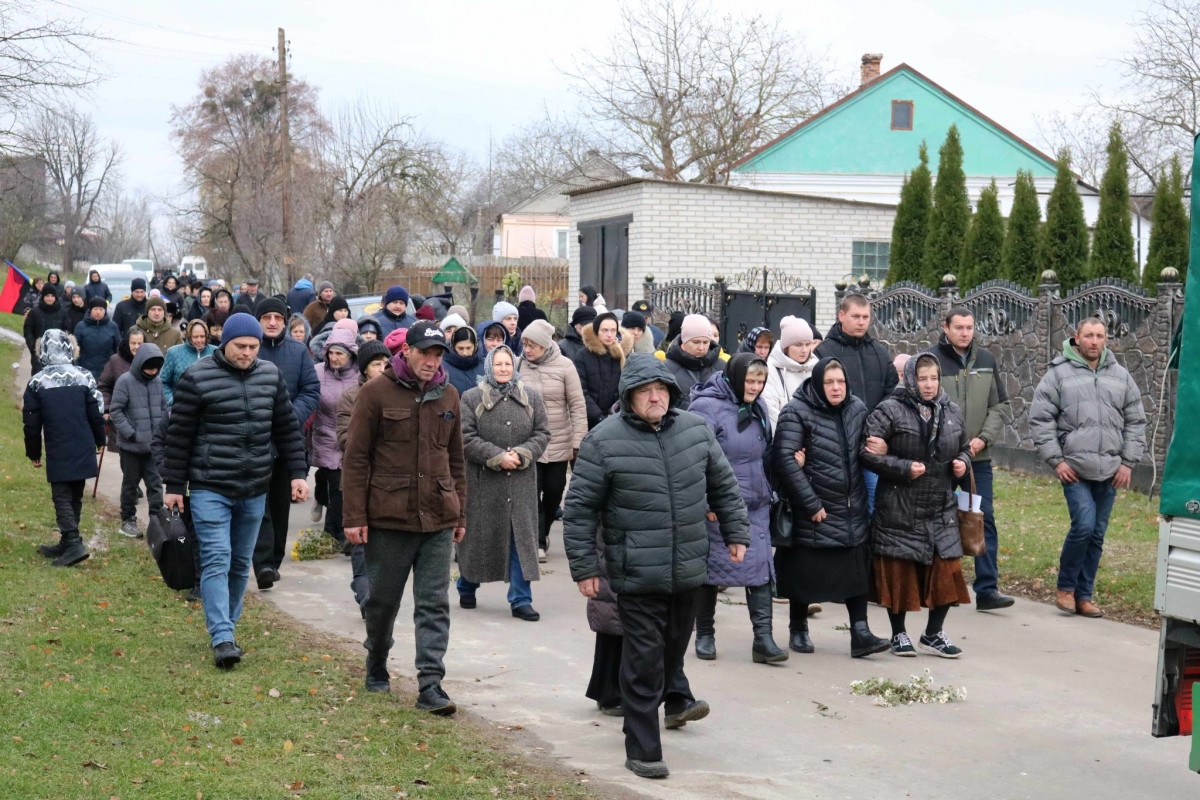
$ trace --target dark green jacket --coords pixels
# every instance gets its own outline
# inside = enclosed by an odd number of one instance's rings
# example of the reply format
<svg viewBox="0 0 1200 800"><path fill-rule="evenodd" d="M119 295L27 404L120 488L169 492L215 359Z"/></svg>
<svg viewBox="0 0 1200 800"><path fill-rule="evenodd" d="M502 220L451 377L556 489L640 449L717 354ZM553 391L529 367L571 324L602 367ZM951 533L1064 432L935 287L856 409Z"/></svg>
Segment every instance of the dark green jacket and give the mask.
<svg viewBox="0 0 1200 800"><path fill-rule="evenodd" d="M582 441L564 508L564 543L575 582L601 575L600 555L597 551L597 527L603 544L604 565L616 594L672 594L705 584L709 546L705 515L709 509L716 513L722 537L727 544L749 544L749 516L734 473L707 423L700 416L675 409L680 397L678 385L661 361L652 355L633 354L621 375L619 390L623 409L594 427ZM630 395L635 388L658 380L670 389L671 407L657 430L631 412Z"/></svg>
<svg viewBox="0 0 1200 800"><path fill-rule="evenodd" d="M959 406L964 418L967 439L979 437L989 446L1002 438L1005 425L1012 420L1011 404L999 375L994 356L988 350L978 347L973 340L965 355L960 355L943 333L935 350L941 364L941 387L952 401ZM972 461L991 461L990 450L986 446L973 457Z"/></svg>

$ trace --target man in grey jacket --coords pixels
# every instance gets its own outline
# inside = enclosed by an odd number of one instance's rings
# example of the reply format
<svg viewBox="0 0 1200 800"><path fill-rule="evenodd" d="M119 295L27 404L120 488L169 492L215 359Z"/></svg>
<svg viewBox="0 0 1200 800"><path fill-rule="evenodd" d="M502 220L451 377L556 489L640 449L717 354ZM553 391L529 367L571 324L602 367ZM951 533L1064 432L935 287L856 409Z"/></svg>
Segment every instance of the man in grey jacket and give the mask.
<svg viewBox="0 0 1200 800"><path fill-rule="evenodd" d="M1140 388L1107 348L1107 327L1100 318L1088 318L1079 323L1075 337L1064 342L1062 355L1056 357L1035 391L1029 418L1030 430L1041 457L1054 469L1062 484L1072 522L1060 558L1056 605L1063 612L1096 618L1104 613L1091 599L1104 539L1116 491L1130 485L1132 467L1141 460L1145 444L1145 417Z"/></svg>
<svg viewBox="0 0 1200 800"><path fill-rule="evenodd" d="M666 365L652 355L632 354L622 374L619 389L623 410L599 423L582 441L564 509L564 540L572 575L584 597L597 596L601 566L597 548L597 528L604 545L604 565L617 599L618 614L624 635L619 673L628 769L645 778L665 778L670 773L662 759L657 706L664 705L666 728L677 728L708 715L708 703L692 698L681 667L694 623L697 591L707 578L708 543L705 513L712 511L733 561L741 563L750 540L748 513L733 472L707 423L700 416L676 409L681 393Z"/></svg>

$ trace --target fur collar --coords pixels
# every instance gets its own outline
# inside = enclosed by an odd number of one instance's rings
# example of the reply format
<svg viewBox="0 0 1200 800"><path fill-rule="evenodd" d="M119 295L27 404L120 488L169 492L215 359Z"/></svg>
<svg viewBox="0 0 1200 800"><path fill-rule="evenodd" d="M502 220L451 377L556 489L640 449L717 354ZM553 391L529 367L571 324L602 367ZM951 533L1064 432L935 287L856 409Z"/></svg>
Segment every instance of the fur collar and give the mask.
<svg viewBox="0 0 1200 800"><path fill-rule="evenodd" d="M589 325L584 327L582 338L586 349L591 353L598 356L607 356L619 362L623 369L625 361L625 354L619 341L610 346L605 346Z"/></svg>

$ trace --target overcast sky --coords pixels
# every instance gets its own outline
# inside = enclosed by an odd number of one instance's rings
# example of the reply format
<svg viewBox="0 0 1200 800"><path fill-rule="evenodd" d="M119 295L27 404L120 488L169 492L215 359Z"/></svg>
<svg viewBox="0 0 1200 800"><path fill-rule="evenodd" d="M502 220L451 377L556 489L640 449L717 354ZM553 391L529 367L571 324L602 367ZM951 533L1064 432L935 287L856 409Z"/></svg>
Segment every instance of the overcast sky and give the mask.
<svg viewBox="0 0 1200 800"><path fill-rule="evenodd" d="M497 141L547 108L559 113L575 105L559 66L568 66L584 48L603 49L617 22L617 2L561 0L467 0L370 2L366 0L213 0L187 4L140 0L44 0L45 6L95 25L117 41L96 46L108 79L95 89L89 103L101 129L125 147L125 187L165 195L180 189L181 171L168 137L170 106L185 104L198 90L199 73L237 52L253 52L273 59L278 26L286 28L291 72L317 87L326 113L363 96L413 116L420 130L486 159L490 133ZM857 82L859 58L865 51L884 53L883 71L905 61L1014 132L1041 146L1037 118L1084 104L1089 89L1117 86L1120 74L1115 63L1132 37L1132 21L1145 0L1013 0L988 7L952 0L712 0L718 11L778 13L787 28L805 37L812 51L827 53L845 80Z"/></svg>

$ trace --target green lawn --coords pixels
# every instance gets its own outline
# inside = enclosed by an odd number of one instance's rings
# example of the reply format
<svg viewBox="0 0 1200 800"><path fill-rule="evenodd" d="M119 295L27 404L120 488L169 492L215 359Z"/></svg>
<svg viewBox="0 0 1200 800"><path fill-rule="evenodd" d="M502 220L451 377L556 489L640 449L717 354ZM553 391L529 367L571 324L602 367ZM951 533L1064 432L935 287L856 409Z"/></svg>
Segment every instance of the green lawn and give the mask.
<svg viewBox="0 0 1200 800"><path fill-rule="evenodd" d="M1052 603L1056 584L1059 553L1069 525L1069 517L1059 481L1050 478L1019 475L997 469L995 483L995 507L1000 546L1000 589ZM1117 497L1107 533L1103 558L1095 587L1095 600L1110 617L1148 625L1157 625L1157 615L1153 607L1158 535L1158 501L1132 491L1120 491ZM972 559L963 560L969 571Z"/></svg>
<svg viewBox="0 0 1200 800"><path fill-rule="evenodd" d="M0 326L16 333L23 336L24 316L16 314L0 312Z"/></svg>
<svg viewBox="0 0 1200 800"><path fill-rule="evenodd" d="M514 756L514 736L465 715L445 721L414 710L411 682L397 679L389 696L362 691L362 649L304 628L251 595L239 627L239 641L249 652L243 664L228 674L213 668L200 604L188 604L163 585L144 543L116 535L117 518L110 507L86 500L82 530L93 543L93 557L76 568L55 569L33 547L53 537L53 518L43 471L33 469L24 457L18 412L11 401L0 412L0 691L0 796L7 798L460 798L574 798L591 796L578 777ZM19 357L15 346L2 344L0 357L10 363Z"/></svg>

